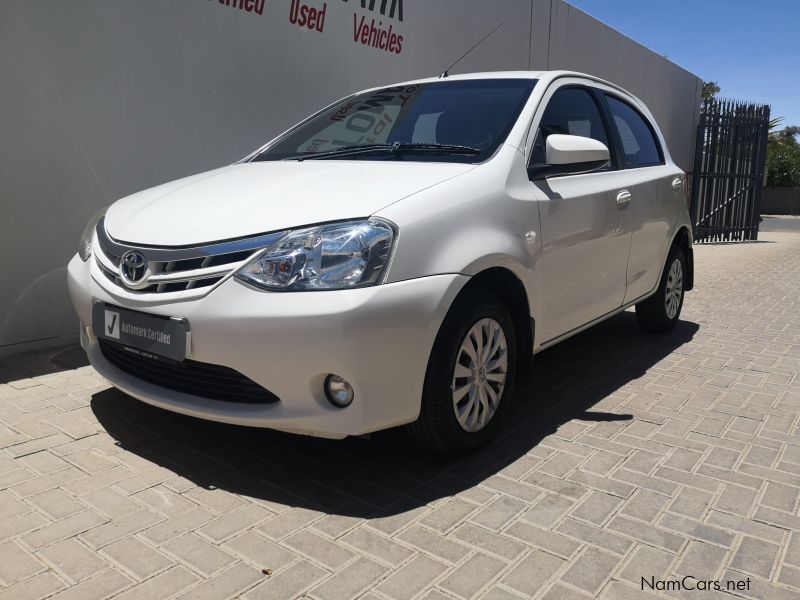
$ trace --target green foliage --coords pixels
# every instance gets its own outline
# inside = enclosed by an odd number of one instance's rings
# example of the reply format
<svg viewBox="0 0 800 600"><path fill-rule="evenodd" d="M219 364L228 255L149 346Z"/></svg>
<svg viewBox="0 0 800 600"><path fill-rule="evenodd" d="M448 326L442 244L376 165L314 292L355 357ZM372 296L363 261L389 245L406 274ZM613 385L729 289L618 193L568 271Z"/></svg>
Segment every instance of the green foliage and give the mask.
<svg viewBox="0 0 800 600"><path fill-rule="evenodd" d="M800 147L793 136L788 138L769 140L767 154L767 168L768 172L767 181L767 186L784 187L800 187Z"/></svg>
<svg viewBox="0 0 800 600"><path fill-rule="evenodd" d="M785 117L775 117L769 120L769 130L772 131L773 129L777 129L778 126L783 122L784 118Z"/></svg>
<svg viewBox="0 0 800 600"><path fill-rule="evenodd" d="M713 98L722 90L716 81L710 81L708 82L704 82L702 90L702 99L705 100Z"/></svg>
<svg viewBox="0 0 800 600"><path fill-rule="evenodd" d="M778 132L779 135L790 143L797 144L797 135L800 134L800 126L789 126L785 127L782 131Z"/></svg>

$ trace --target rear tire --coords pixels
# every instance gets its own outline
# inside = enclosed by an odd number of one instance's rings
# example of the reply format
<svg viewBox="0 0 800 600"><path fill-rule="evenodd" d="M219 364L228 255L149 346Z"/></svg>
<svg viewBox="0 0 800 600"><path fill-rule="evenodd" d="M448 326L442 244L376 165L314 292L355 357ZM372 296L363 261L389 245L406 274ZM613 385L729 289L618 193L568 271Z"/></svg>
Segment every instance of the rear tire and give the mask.
<svg viewBox="0 0 800 600"><path fill-rule="evenodd" d="M516 338L512 320L506 307L494 294L477 288L458 297L447 314L435 341L426 372L423 390L420 415L417 421L408 425L407 429L414 442L427 451L446 456L458 456L474 451L488 443L496 433L500 418L509 403L516 369Z"/></svg>
<svg viewBox="0 0 800 600"><path fill-rule="evenodd" d="M687 261L682 249L677 245L673 245L671 249L656 292L650 297L636 305L636 312L637 320L641 328L647 332L662 333L671 330L677 322L680 316L685 292L684 287L687 271Z"/></svg>

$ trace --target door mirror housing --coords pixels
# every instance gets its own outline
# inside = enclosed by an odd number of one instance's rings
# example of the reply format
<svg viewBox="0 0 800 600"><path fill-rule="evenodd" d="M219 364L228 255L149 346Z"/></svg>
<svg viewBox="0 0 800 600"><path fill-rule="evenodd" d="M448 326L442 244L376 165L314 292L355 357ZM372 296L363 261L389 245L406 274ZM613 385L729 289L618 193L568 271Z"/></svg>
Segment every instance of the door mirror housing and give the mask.
<svg viewBox="0 0 800 600"><path fill-rule="evenodd" d="M580 136L557 134L552 134L547 137L545 145L546 165L532 165L529 169L529 174L532 179L542 179L550 176L591 172L607 165L610 159L610 153L608 147L600 141L591 138Z"/></svg>

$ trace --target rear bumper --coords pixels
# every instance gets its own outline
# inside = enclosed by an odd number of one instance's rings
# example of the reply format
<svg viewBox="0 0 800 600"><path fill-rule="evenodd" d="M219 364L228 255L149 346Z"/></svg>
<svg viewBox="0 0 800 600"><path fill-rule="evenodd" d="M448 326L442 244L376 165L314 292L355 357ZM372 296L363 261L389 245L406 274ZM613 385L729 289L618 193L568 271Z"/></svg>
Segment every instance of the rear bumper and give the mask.
<svg viewBox="0 0 800 600"><path fill-rule="evenodd" d="M461 275L440 275L356 290L327 292L273 293L258 292L230 278L204 297L170 304L129 300L114 294L113 287L103 281L92 258L84 264L77 256L69 264L68 275L70 295L81 322L81 342L96 370L114 385L134 397L168 410L215 421L277 429L297 433L337 438L366 433L410 422L418 417L424 376L433 342L448 308L469 277ZM113 366L105 357L91 328L91 308L95 299L152 314L184 317L189 321L188 359L233 368L275 394L281 401L273 404L249 404L224 402L181 393L142 380ZM323 381L330 372L346 378L355 388L355 401L346 409L333 408L324 396Z"/></svg>

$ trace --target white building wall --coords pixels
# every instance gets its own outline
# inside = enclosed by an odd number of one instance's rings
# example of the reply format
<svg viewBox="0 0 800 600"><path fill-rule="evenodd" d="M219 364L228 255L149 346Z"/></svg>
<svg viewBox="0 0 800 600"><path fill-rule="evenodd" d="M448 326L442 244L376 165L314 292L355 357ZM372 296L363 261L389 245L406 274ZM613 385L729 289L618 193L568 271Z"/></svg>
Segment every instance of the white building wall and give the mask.
<svg viewBox="0 0 800 600"><path fill-rule="evenodd" d="M672 154L689 170L701 80L559 0L303 0L301 4L326 11L322 31L300 27L290 21L291 0L266 0L262 15L257 0L36 0L5 0L0 3L0 331L0 354L75 340L77 325L67 298L65 268L87 219L98 209L135 191L236 160L310 112L356 89L437 74L501 21L502 29L453 71L571 68L590 72L622 85L646 100L665 131ZM361 20L393 34L400 53L373 48L353 39Z"/></svg>

